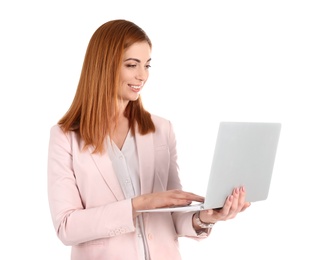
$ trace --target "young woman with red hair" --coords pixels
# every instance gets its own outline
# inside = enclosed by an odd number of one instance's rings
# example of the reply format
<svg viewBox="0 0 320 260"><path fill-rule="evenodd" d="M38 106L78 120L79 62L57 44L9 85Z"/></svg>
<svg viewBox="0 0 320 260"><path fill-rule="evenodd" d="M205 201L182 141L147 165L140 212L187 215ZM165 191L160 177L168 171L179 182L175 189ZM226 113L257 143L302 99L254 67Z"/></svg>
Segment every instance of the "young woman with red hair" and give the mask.
<svg viewBox="0 0 320 260"><path fill-rule="evenodd" d="M194 201L203 202L203 197L182 190L177 162L176 141L172 125L169 120L151 114L144 109L140 95L148 79L151 60L152 43L145 32L135 24L126 20L112 20L100 26L92 36L86 52L78 86L74 99L68 111L51 130L48 157L48 197L53 223L59 239L66 245L72 246L71 260L96 260L100 259L137 260L143 259L162 260L166 259L175 260L181 259L177 238L182 236L200 240L209 236L213 223L233 218L240 212L246 209L250 204L245 201L245 190L237 187L227 199L223 208L219 210L205 210L200 212L160 213L139 213L138 210L174 206L186 205Z"/></svg>

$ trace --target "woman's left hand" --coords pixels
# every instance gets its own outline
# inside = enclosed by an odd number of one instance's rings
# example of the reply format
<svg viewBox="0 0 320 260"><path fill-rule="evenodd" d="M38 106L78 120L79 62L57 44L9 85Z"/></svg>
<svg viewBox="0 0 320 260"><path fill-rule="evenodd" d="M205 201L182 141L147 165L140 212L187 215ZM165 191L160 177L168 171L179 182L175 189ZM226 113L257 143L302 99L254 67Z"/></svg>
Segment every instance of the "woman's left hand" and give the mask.
<svg viewBox="0 0 320 260"><path fill-rule="evenodd" d="M246 192L244 187L239 187L241 188L235 188L232 193L232 194L228 196L223 207L219 209L215 209L205 210L201 211L199 216L202 222L209 223L215 223L219 221L226 221L226 220L235 218L238 213L242 212L250 206L250 202L246 202L245 199Z"/></svg>

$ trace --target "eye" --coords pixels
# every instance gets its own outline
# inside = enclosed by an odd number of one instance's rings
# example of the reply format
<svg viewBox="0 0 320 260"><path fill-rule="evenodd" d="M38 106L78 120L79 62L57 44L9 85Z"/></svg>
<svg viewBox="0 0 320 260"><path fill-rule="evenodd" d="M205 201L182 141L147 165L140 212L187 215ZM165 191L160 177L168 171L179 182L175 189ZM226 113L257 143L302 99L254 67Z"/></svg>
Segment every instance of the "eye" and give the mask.
<svg viewBox="0 0 320 260"><path fill-rule="evenodd" d="M145 66L147 69L151 68L151 65L149 64Z"/></svg>
<svg viewBox="0 0 320 260"><path fill-rule="evenodd" d="M134 64L126 64L125 66L129 68L134 68L138 65Z"/></svg>

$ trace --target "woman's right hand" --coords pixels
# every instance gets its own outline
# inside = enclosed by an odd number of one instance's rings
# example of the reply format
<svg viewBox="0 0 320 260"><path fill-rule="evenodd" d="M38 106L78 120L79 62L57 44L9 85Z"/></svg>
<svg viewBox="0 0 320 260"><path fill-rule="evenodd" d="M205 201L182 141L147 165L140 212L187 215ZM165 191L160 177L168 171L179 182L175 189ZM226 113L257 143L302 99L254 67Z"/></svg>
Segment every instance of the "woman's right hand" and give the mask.
<svg viewBox="0 0 320 260"><path fill-rule="evenodd" d="M193 193L187 192L180 190L168 190L168 191L152 193L141 195L132 199L133 213L136 217L138 214L137 210L153 209L158 208L168 207L181 206L189 205L194 201L199 202L203 202L205 197L197 195Z"/></svg>

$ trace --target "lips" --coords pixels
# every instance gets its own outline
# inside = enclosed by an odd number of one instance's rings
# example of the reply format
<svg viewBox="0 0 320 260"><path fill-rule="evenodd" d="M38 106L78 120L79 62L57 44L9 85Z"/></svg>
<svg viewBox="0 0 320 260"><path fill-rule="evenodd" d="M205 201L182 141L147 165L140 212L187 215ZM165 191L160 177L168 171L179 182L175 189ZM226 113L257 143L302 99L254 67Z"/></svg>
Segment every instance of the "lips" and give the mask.
<svg viewBox="0 0 320 260"><path fill-rule="evenodd" d="M129 86L132 88L136 90L140 90L142 86Z"/></svg>
<svg viewBox="0 0 320 260"><path fill-rule="evenodd" d="M139 85L129 85L130 88L135 92L139 92L143 86L143 84Z"/></svg>

